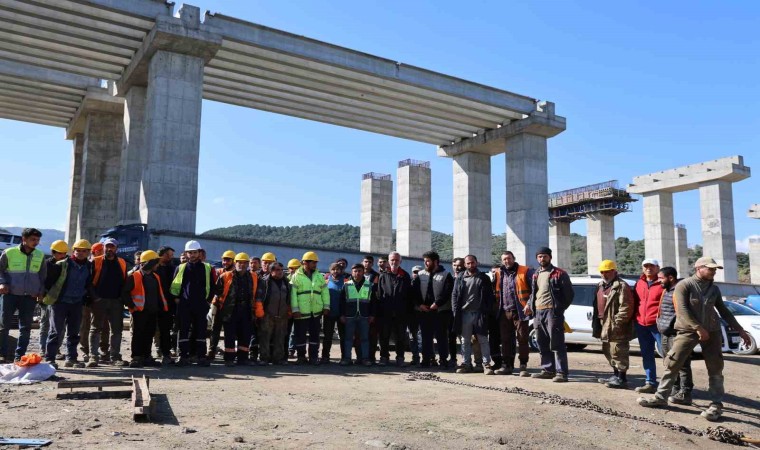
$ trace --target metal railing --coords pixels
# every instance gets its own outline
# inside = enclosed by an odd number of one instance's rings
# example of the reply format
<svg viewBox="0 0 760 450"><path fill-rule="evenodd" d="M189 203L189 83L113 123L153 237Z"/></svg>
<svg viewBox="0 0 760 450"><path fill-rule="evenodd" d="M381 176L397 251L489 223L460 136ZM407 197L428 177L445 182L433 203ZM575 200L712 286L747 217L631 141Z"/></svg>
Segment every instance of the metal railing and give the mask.
<svg viewBox="0 0 760 450"><path fill-rule="evenodd" d="M413 166L417 167L430 168L430 163L429 161L425 161L409 159L406 159L398 162L398 168L400 168L408 166Z"/></svg>
<svg viewBox="0 0 760 450"><path fill-rule="evenodd" d="M377 180L385 180L390 181L391 179L391 175L389 174L385 174L373 172L369 172L362 175L362 180L372 179Z"/></svg>

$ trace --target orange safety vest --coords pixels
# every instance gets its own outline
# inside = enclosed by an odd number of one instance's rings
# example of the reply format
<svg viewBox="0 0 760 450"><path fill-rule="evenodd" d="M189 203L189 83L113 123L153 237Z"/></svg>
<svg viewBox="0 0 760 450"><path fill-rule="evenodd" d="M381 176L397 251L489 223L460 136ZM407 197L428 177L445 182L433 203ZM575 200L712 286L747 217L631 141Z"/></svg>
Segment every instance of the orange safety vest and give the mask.
<svg viewBox="0 0 760 450"><path fill-rule="evenodd" d="M518 266L516 281L516 290L517 298L521 305L525 308L531 292L527 277L528 267L519 265ZM495 290L497 293L501 293L501 269L495 273Z"/></svg>
<svg viewBox="0 0 760 450"><path fill-rule="evenodd" d="M97 286L99 281L100 276L102 271L103 263L106 255L101 255L93 259L94 269L93 286ZM116 257L117 261L118 261L122 271L123 277L126 281L127 270L126 261L122 258Z"/></svg>
<svg viewBox="0 0 760 450"><path fill-rule="evenodd" d="M143 275L141 271L137 270L132 274L134 278L134 287L130 293L132 301L135 305L134 308L129 308L129 312L139 311L143 311L145 303L145 291L143 283ZM155 273L152 273L158 283L159 291L163 305L163 310L168 312L168 305L164 295L159 276Z"/></svg>
<svg viewBox="0 0 760 450"><path fill-rule="evenodd" d="M221 311L231 286L234 275L234 271L230 271L228 272L223 272L220 276L223 281L223 291L221 296L217 295L212 302L212 304L217 305L218 310ZM248 271L252 278L252 311L255 315L255 298L258 286L258 275L254 272Z"/></svg>

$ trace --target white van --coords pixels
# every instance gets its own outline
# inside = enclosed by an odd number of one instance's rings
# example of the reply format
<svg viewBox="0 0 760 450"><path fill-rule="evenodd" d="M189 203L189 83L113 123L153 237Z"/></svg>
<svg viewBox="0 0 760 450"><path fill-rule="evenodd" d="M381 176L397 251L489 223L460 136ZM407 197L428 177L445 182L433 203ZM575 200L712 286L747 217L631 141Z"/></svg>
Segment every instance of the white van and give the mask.
<svg viewBox="0 0 760 450"><path fill-rule="evenodd" d="M16 235L4 229L0 229L0 252L1 252L9 248L17 246L21 243L22 239L21 235Z"/></svg>

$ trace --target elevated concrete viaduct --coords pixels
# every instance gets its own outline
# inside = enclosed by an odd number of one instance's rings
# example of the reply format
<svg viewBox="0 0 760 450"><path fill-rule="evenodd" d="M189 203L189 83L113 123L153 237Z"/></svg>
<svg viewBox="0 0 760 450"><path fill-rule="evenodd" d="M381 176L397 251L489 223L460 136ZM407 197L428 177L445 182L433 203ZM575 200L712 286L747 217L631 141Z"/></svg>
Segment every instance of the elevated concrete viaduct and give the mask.
<svg viewBox="0 0 760 450"><path fill-rule="evenodd" d="M455 253L476 255L485 262L490 262L490 155L507 152L507 244L523 262L531 259L536 247L548 244L548 220L543 206L546 201L546 140L565 130L565 118L555 115L552 103L444 75L219 14L202 14L199 8L185 4L175 18L173 4L157 0L0 0L0 117L66 128L74 149L68 239L93 238L106 224L143 222L156 229L195 232L200 128L202 98L438 145L438 155L453 158L455 183ZM103 213L104 204L113 212Z"/></svg>

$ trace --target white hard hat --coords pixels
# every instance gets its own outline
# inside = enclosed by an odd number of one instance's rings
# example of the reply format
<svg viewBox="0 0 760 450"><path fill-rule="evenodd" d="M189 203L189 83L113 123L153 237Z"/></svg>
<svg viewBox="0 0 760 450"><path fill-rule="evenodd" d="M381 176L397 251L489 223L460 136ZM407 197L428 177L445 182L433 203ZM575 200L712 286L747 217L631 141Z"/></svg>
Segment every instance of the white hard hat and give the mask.
<svg viewBox="0 0 760 450"><path fill-rule="evenodd" d="M202 250L202 246L199 242L194 240L189 240L185 245L185 251L197 251Z"/></svg>

